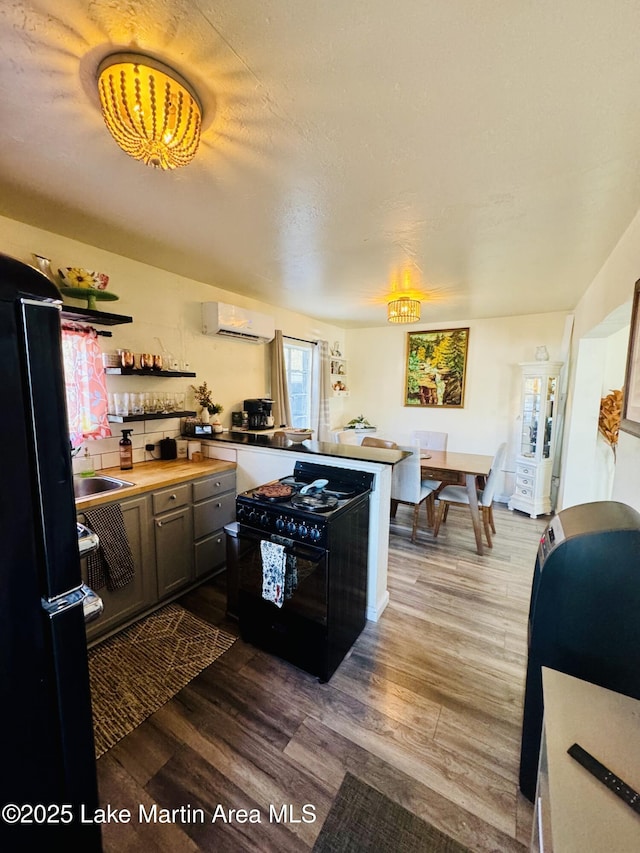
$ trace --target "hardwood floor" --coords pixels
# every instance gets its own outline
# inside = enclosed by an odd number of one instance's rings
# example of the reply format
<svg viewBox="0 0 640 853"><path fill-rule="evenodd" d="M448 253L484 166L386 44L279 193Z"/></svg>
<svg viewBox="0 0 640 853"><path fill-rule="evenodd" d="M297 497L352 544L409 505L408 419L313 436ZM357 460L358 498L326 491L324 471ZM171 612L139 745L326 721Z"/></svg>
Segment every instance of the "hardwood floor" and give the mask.
<svg viewBox="0 0 640 853"><path fill-rule="evenodd" d="M533 807L517 791L521 715L526 658L526 626L530 588L538 540L549 519L532 519L496 506L494 548L478 557L468 510L452 507L436 541L422 528L415 545L410 543L411 511L401 506L390 536L389 605L379 623L369 623L328 685L238 640L234 646L135 731L98 761L101 803L132 810L132 822L104 826L104 851L294 851L310 850L347 770L475 851L523 851L529 843ZM224 617L224 576L185 596L180 603L198 615L237 634L236 625ZM147 813L154 802L162 809L185 807L186 821L167 823L138 821L140 803ZM269 821L269 806L293 805L291 816L300 821L302 804L313 804L318 819L314 823ZM244 809L262 822L210 821L217 805L225 809ZM206 813L205 823L199 821L198 807Z"/></svg>

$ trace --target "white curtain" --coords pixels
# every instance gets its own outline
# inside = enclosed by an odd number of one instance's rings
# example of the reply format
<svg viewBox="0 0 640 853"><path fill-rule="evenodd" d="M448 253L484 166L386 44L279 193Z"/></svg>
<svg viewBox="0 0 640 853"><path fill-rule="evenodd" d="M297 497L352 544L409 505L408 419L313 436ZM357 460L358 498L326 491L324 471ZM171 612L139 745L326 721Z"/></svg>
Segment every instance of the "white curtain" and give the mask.
<svg viewBox="0 0 640 853"><path fill-rule="evenodd" d="M333 440L330 430L330 417L329 404L331 388L329 348L327 341L317 340L312 352L312 377L311 400L311 425L315 432L318 441L329 442Z"/></svg>
<svg viewBox="0 0 640 853"><path fill-rule="evenodd" d="M271 396L274 401L272 414L274 418L275 427L286 426L291 426L291 413L288 389L283 340L283 334L281 330L276 330L274 338L270 345L271 349Z"/></svg>

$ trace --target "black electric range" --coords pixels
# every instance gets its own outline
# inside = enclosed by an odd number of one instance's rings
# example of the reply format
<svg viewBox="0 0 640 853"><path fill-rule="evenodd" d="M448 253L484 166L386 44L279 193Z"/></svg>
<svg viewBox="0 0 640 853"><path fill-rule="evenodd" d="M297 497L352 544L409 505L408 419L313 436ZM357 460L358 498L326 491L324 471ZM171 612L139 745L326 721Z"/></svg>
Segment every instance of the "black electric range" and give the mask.
<svg viewBox="0 0 640 853"><path fill-rule="evenodd" d="M227 575L231 616L237 614L243 639L327 681L344 658L365 625L368 565L369 498L374 476L367 472L296 461L293 474L279 481L238 494L236 502L237 523L227 526ZM285 592L277 603L267 594L269 570L265 563L265 544L269 552L280 548L280 581ZM301 494L301 488L318 480L328 481L319 490L307 495Z"/></svg>

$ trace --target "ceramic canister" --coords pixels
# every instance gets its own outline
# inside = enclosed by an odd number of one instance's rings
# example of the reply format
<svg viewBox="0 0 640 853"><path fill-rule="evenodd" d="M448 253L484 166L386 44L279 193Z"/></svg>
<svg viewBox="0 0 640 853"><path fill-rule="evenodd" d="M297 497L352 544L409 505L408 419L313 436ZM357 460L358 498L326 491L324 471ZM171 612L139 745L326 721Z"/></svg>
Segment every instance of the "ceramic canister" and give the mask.
<svg viewBox="0 0 640 853"><path fill-rule="evenodd" d="M188 446L187 450L189 459L193 459L195 453L201 454L202 450L202 446L200 441L188 441Z"/></svg>

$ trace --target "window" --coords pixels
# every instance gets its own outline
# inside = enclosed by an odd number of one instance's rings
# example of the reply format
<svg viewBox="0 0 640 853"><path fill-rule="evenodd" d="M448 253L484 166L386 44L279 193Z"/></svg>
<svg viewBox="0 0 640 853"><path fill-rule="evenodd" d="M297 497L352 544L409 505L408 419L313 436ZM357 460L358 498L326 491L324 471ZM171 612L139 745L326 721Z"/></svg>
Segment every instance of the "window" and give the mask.
<svg viewBox="0 0 640 853"><path fill-rule="evenodd" d="M299 428L309 427L311 420L312 355L312 344L303 342L293 342L285 339L283 343L290 405L291 409L292 427Z"/></svg>

